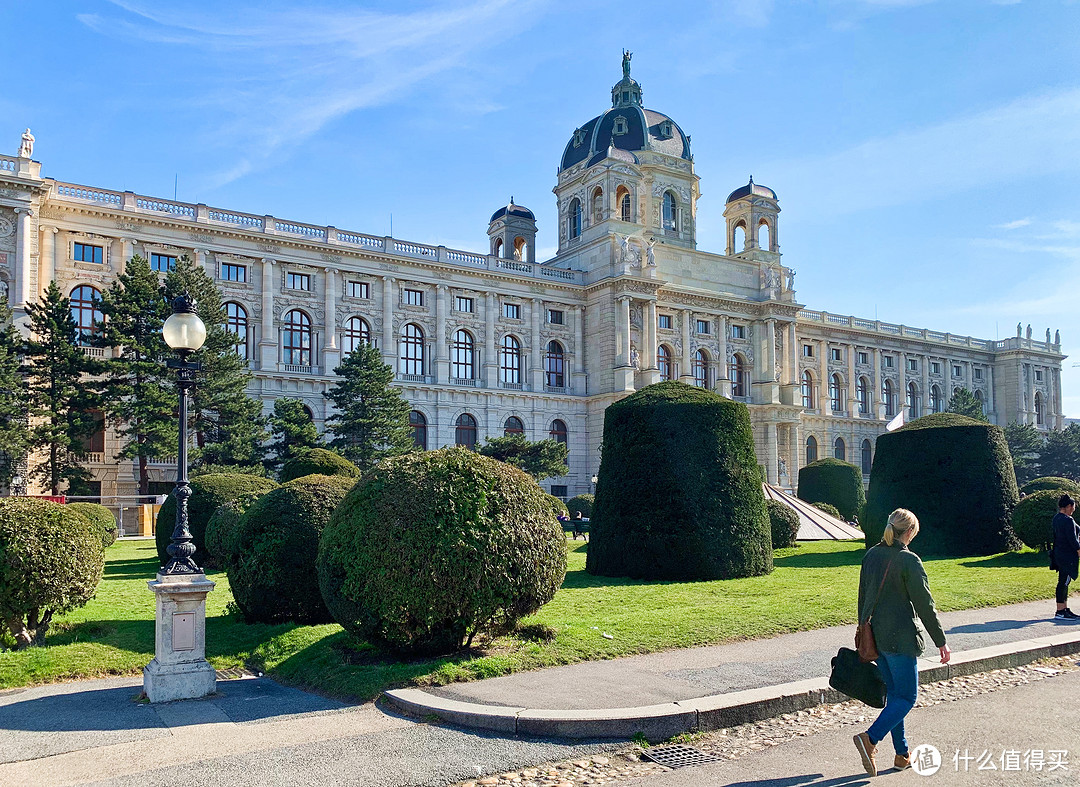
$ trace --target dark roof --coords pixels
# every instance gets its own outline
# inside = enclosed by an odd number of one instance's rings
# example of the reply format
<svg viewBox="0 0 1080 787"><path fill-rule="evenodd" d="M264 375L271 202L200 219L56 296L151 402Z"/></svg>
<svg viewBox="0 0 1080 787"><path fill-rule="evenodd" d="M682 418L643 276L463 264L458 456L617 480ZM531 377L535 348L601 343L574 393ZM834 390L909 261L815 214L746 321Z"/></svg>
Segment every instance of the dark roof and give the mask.
<svg viewBox="0 0 1080 787"><path fill-rule="evenodd" d="M589 166L605 158L609 145L618 150L632 153L644 150L650 150L669 155L691 160L689 139L671 118L661 113L635 106L620 106L608 110L579 127L566 145L560 167L565 169L583 161L588 161ZM614 135L615 123L619 117L625 118L625 133ZM577 146L573 145L577 132L581 132L582 142ZM671 135L664 134L662 126L671 123Z"/></svg>
<svg viewBox="0 0 1080 787"><path fill-rule="evenodd" d="M535 216L531 210L522 206L514 204L512 197L509 204L498 209L492 216L489 223L493 222L507 215L522 217L535 221Z"/></svg>
<svg viewBox="0 0 1080 787"><path fill-rule="evenodd" d="M752 194L766 197L773 200L777 200L778 198L775 192L770 188L754 183L751 176L748 184L737 189L730 194L727 199L725 204L743 198Z"/></svg>

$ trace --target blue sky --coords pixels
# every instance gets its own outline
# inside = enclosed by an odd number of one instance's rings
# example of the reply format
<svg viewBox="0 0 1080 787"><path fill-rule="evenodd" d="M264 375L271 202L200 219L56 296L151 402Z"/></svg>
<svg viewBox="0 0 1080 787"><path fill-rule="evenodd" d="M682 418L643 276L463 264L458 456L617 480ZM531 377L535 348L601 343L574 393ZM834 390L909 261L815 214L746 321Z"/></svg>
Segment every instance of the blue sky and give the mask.
<svg viewBox="0 0 1080 787"><path fill-rule="evenodd" d="M929 0L731 0L703 4L483 0L474 3L120 2L54 0L0 6L1 29L18 31L21 44L0 50L2 132L13 154L23 127L32 127L44 173L57 179L168 197L207 204L378 234L387 234L392 212L395 237L484 251L487 219L511 194L538 214L540 253L555 248L554 171L572 130L607 107L623 47L630 48L646 106L669 114L690 134L703 195L699 205L699 247L723 249L723 198L750 176L776 190L782 205L779 233L785 263L798 270L798 298L809 307L989 338L1013 335L1017 321L1033 324L1036 337L1060 327L1067 360L1063 375L1066 415L1080 413L1080 244L1080 3L1059 1Z"/></svg>

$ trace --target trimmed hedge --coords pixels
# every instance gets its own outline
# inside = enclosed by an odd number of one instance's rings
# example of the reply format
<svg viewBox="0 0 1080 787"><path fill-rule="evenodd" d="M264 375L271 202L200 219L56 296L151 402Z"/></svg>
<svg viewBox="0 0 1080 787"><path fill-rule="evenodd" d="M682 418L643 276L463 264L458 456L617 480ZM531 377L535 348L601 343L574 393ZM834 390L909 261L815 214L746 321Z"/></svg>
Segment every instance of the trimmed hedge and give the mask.
<svg viewBox="0 0 1080 787"><path fill-rule="evenodd" d="M1037 550L1044 550L1053 545L1052 519L1058 512L1057 499L1068 490L1057 489L1049 490L1044 489L1030 494L1020 501L1012 513L1012 527L1018 538L1027 546Z"/></svg>
<svg viewBox="0 0 1080 787"><path fill-rule="evenodd" d="M334 513L320 540L317 563L320 589L332 616L351 634L404 651L435 653L453 651L470 644L475 635L511 631L519 619L534 612L553 598L566 574L565 536L552 514L548 496L531 476L512 466L461 448L449 448L386 459L367 472Z"/></svg>
<svg viewBox="0 0 1080 787"><path fill-rule="evenodd" d="M994 554L1017 548L1019 543L1009 521L1019 498L1013 468L1002 428L951 412L925 416L878 438L863 526L868 547L879 542L889 515L896 508L906 508L914 512L921 522L918 549L919 553L959 556Z"/></svg>
<svg viewBox="0 0 1080 787"><path fill-rule="evenodd" d="M236 550L236 540L240 518L250 505L261 496L253 493L222 504L213 513L207 523L205 535L205 546L208 557L206 565L224 569L230 556Z"/></svg>
<svg viewBox="0 0 1080 787"><path fill-rule="evenodd" d="M316 567L319 538L331 515L355 483L353 479L337 476L309 475L289 482L267 493L252 504L240 518L226 566L231 591L246 621L268 623L293 622L300 624L328 623L332 620L320 593Z"/></svg>
<svg viewBox="0 0 1080 787"><path fill-rule="evenodd" d="M756 458L747 406L687 384L671 381L652 385L607 407L596 496L590 524L591 539L586 567L594 575L677 580L710 580L766 574L773 569L769 522Z"/></svg>
<svg viewBox="0 0 1080 787"><path fill-rule="evenodd" d="M865 502L865 496L861 469L850 463L834 458L824 458L808 464L799 470L797 497L809 503L828 503L840 512L838 517L848 522L858 515Z"/></svg>
<svg viewBox="0 0 1080 787"><path fill-rule="evenodd" d="M569 516L573 517L579 510L585 518L591 518L594 504L595 506L595 495L587 493L575 496L568 501L566 506L568 510Z"/></svg>
<svg viewBox="0 0 1080 787"><path fill-rule="evenodd" d="M103 574L104 552L100 527L78 512L58 503L34 498L8 497L0 499L0 623L7 627L19 648L32 644L42 644L53 616L83 606L92 597Z"/></svg>
<svg viewBox="0 0 1080 787"><path fill-rule="evenodd" d="M298 456L286 461L279 473L279 481L283 484L301 477L315 474L329 476L337 476L354 479L359 477L360 471L353 463L339 454L329 450L320 448L310 448L305 450Z"/></svg>
<svg viewBox="0 0 1080 787"><path fill-rule="evenodd" d="M69 508L83 515L93 524L100 529L103 547L106 548L112 545L116 540L118 532L118 525L115 517L109 509L102 505L88 502L76 502L67 504Z"/></svg>
<svg viewBox="0 0 1080 787"><path fill-rule="evenodd" d="M1059 495L1066 492L1074 496L1080 495L1080 484L1067 478L1050 476L1038 478L1031 480L1020 487L1020 492L1027 494L1045 490L1059 490Z"/></svg>
<svg viewBox="0 0 1080 787"><path fill-rule="evenodd" d="M767 499L766 505L771 527L772 549L789 548L795 544L800 524L798 515L792 508L777 500Z"/></svg>
<svg viewBox="0 0 1080 787"><path fill-rule="evenodd" d="M843 521L848 521L835 506L828 503L816 502L811 504L812 506L834 517Z"/></svg>
<svg viewBox="0 0 1080 787"><path fill-rule="evenodd" d="M251 495L262 495L279 486L276 482L259 476L235 474L207 474L190 479L192 494L188 500L188 521L196 551L194 561L201 567L207 565L212 558L205 549L205 534L207 523L217 508L227 502L238 500ZM159 561L163 567L169 559L166 549L170 542L176 519L176 505L174 495L170 493L159 512L156 525L156 544Z"/></svg>

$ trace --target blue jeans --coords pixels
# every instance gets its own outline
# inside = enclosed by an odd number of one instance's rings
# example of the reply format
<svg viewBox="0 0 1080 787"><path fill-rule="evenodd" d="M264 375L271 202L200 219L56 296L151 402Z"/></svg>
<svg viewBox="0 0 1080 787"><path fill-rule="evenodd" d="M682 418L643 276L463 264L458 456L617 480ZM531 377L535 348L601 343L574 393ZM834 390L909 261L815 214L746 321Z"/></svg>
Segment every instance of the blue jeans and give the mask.
<svg viewBox="0 0 1080 787"><path fill-rule="evenodd" d="M918 673L916 657L903 654L881 652L876 662L882 674L886 687L886 704L867 732L871 742L875 745L891 732L895 753L906 756L909 752L904 727L904 719L913 707L917 699L918 689Z"/></svg>

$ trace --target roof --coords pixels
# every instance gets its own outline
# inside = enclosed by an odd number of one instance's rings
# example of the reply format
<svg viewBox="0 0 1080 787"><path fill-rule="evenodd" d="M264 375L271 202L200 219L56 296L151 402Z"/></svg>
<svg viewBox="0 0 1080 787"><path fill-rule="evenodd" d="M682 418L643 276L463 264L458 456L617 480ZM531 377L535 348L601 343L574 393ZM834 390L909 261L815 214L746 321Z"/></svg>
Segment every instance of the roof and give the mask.
<svg viewBox="0 0 1080 787"><path fill-rule="evenodd" d="M521 217L535 221L535 216L532 211L523 206L516 205L511 197L510 202L496 211L492 216L489 223L496 221L498 219L508 215Z"/></svg>
<svg viewBox="0 0 1080 787"><path fill-rule="evenodd" d="M754 183L751 175L747 185L741 187L732 192L728 197L725 204L752 195L763 196L776 201L778 198L775 192L771 188Z"/></svg>
<svg viewBox="0 0 1080 787"><path fill-rule="evenodd" d="M814 506L769 484L763 484L763 490L767 499L777 500L793 509L799 517L800 525L796 540L801 541L826 540L861 540L865 537L863 531L822 511Z"/></svg>

